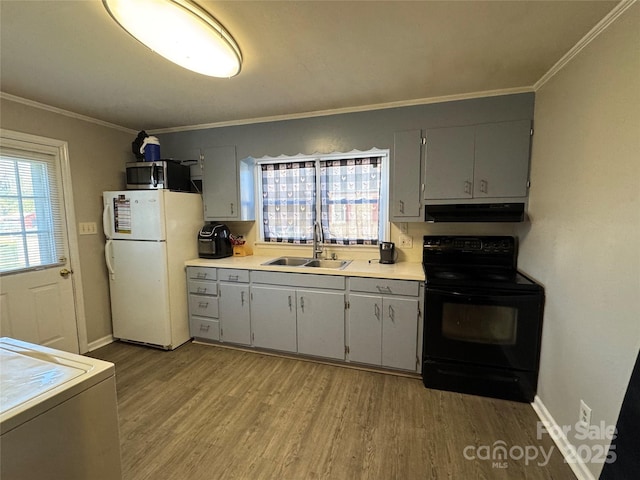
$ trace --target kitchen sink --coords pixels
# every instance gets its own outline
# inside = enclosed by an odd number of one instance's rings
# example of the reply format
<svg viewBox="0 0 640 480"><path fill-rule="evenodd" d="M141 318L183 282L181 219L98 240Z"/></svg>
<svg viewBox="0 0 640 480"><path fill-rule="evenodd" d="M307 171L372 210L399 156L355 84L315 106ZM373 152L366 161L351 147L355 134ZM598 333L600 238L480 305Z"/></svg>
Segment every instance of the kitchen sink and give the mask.
<svg viewBox="0 0 640 480"><path fill-rule="evenodd" d="M313 259L308 258L296 257L284 257L280 257L273 260L263 263L263 265L284 266L302 266Z"/></svg>
<svg viewBox="0 0 640 480"><path fill-rule="evenodd" d="M341 260L319 259L314 259L304 264L303 266L307 267L326 268L341 269L347 266L351 261L349 260Z"/></svg>
<svg viewBox="0 0 640 480"><path fill-rule="evenodd" d="M293 257L283 256L263 263L264 266L290 266L301 267L320 268L341 269L346 267L352 260L340 260L320 259L316 259L300 257Z"/></svg>

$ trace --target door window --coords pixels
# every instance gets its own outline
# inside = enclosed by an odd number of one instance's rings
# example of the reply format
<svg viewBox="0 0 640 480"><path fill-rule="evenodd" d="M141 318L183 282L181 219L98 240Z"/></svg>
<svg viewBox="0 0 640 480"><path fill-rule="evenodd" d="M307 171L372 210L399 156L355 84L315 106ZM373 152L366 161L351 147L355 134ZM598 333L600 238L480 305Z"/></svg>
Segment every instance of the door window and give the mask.
<svg viewBox="0 0 640 480"><path fill-rule="evenodd" d="M0 158L0 273L10 272L59 264L65 261L66 253L61 219L60 202L61 191L59 174L55 157L44 153L20 151L3 149Z"/></svg>

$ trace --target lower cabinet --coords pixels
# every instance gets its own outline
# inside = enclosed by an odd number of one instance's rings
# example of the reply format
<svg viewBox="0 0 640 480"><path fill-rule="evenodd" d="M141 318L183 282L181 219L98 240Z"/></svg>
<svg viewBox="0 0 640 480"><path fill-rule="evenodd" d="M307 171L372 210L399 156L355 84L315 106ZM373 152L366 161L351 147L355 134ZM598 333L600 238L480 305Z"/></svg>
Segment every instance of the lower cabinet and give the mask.
<svg viewBox="0 0 640 480"><path fill-rule="evenodd" d="M220 339L225 342L247 345L251 345L250 301L248 284L219 283L219 315L221 326Z"/></svg>
<svg viewBox="0 0 640 480"><path fill-rule="evenodd" d="M421 282L399 280L242 270L207 267L188 267L188 275L190 332L194 338L248 346L415 372L419 370L420 343L419 326L422 297Z"/></svg>
<svg viewBox="0 0 640 480"><path fill-rule="evenodd" d="M253 285L251 289L252 331L253 346L288 352L297 352L296 305L295 289L285 287L257 286Z"/></svg>
<svg viewBox="0 0 640 480"><path fill-rule="evenodd" d="M415 371L420 367L419 336L419 325L421 308L420 286L419 282L359 278L352 279L348 302L348 360L353 362L406 370ZM379 294L383 291L386 295Z"/></svg>
<svg viewBox="0 0 640 480"><path fill-rule="evenodd" d="M343 292L296 290L297 308L297 323L298 353L341 360L345 360L345 337L344 333L345 303L345 296Z"/></svg>

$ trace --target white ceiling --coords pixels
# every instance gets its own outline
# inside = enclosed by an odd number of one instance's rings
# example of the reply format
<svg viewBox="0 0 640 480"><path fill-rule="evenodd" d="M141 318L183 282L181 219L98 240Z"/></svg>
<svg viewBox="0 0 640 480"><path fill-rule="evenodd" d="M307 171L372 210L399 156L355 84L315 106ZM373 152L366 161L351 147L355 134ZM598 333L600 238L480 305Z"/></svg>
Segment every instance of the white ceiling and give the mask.
<svg viewBox="0 0 640 480"><path fill-rule="evenodd" d="M230 31L242 50L244 61L241 73L232 79L218 79L195 74L172 64L140 44L114 23L99 0L71 1L0 1L0 87L3 92L136 130L146 130L230 122L268 117L406 103L436 98L500 90L529 89L618 3L601 1L229 1L198 1Z"/></svg>

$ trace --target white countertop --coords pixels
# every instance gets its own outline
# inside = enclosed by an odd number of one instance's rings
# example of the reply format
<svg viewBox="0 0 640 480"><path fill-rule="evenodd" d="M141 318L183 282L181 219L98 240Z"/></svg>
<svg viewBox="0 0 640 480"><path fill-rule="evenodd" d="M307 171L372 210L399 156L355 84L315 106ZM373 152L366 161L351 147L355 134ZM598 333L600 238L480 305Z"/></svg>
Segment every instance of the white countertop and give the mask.
<svg viewBox="0 0 640 480"><path fill-rule="evenodd" d="M266 262L279 257L275 256L234 256L221 259L206 259L198 258L186 261L186 266L191 266L225 268L301 273L365 277L425 281L425 276L421 262L400 262L393 264L381 264L374 261L370 263L368 260L354 260L343 269L284 266L262 265Z"/></svg>

